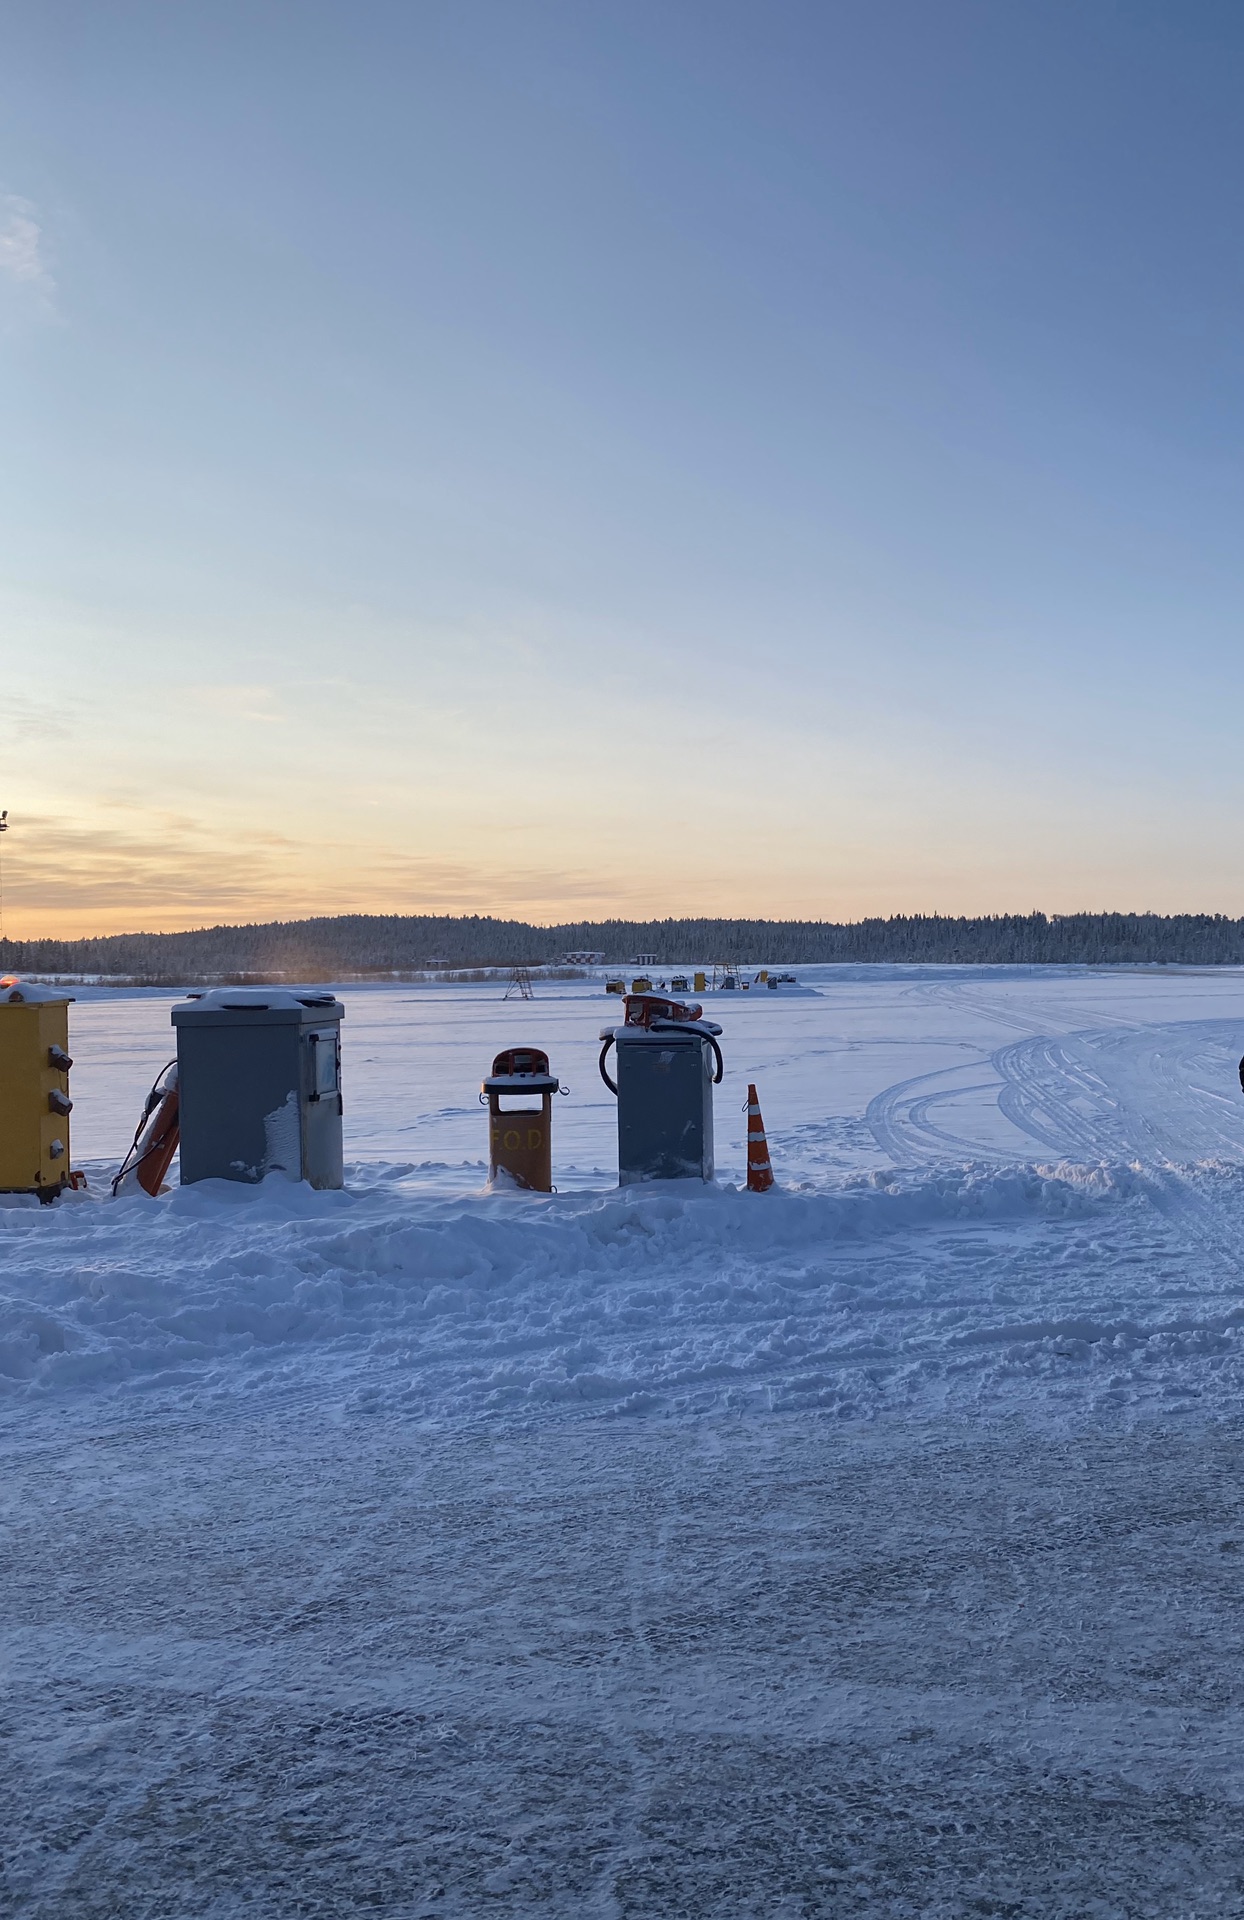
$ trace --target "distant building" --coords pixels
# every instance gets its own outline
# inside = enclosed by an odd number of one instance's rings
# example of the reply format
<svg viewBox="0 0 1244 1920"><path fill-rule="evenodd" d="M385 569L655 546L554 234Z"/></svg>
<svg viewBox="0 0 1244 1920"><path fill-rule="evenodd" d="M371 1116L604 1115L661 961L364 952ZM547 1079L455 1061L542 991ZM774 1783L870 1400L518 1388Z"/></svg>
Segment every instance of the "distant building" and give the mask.
<svg viewBox="0 0 1244 1920"><path fill-rule="evenodd" d="M657 967L661 964L659 956L653 953L639 953L634 956L631 964L637 968Z"/></svg>
<svg viewBox="0 0 1244 1920"><path fill-rule="evenodd" d="M591 966L603 964L606 957L604 952L583 951L564 953L561 957L561 964L569 966Z"/></svg>

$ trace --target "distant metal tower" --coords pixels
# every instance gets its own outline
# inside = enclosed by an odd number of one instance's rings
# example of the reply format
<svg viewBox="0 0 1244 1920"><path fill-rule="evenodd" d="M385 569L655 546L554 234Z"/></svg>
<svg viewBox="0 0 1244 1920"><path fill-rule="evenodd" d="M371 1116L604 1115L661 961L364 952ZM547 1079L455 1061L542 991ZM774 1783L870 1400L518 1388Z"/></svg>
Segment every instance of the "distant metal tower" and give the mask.
<svg viewBox="0 0 1244 1920"><path fill-rule="evenodd" d="M525 967L514 967L503 998L507 1000L513 997L519 997L525 1000L530 1000L534 998L533 986L529 969Z"/></svg>

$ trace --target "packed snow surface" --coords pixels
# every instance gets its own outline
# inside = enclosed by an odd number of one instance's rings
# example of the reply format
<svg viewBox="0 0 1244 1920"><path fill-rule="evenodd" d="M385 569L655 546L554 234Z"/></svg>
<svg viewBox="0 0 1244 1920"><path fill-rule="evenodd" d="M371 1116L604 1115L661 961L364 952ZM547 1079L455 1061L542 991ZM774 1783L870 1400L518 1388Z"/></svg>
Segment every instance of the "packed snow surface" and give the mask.
<svg viewBox="0 0 1244 1920"><path fill-rule="evenodd" d="M346 1190L207 1182L156 1199L103 1197L172 1044L169 995L80 991L71 1013L75 1154L92 1187L51 1207L0 1200L0 1652L5 1668L0 1909L33 1916L140 1914L1206 1915L1244 1912L1244 1427L1244 1094L1244 976L1229 972L847 968L803 971L813 994L717 996L728 1075L717 1094L718 1183L616 1189L613 1102L596 1075L599 984L540 986L534 1003L503 1003L497 987L345 990ZM487 1191L480 1081L500 1047L541 1046L571 1095L554 1103L554 1196ZM757 1081L780 1191L744 1192L745 1088Z"/></svg>

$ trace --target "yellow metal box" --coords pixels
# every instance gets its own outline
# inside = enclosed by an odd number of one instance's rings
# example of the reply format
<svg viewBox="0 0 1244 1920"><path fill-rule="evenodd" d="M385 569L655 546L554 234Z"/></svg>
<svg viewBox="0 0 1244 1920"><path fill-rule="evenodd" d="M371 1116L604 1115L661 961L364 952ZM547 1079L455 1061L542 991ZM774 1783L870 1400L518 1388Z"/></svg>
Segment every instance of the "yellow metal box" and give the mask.
<svg viewBox="0 0 1244 1920"><path fill-rule="evenodd" d="M68 1006L72 999L55 989L9 980L0 981L0 1191L31 1192L50 1202L69 1183L70 1157L68 1071L72 1063L68 1053Z"/></svg>

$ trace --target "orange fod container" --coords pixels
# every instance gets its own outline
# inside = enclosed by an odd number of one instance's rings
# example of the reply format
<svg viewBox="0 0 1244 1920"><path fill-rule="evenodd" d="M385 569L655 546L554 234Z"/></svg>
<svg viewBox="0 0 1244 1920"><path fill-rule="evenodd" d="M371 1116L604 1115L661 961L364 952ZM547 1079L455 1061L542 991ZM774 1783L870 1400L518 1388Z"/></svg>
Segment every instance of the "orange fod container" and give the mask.
<svg viewBox="0 0 1244 1920"><path fill-rule="evenodd" d="M550 1071L548 1057L542 1050L529 1047L512 1047L495 1056L491 1074L482 1082L480 1098L490 1109L490 1182L497 1182L499 1175L525 1190L552 1192L551 1161L551 1119L553 1094L566 1091Z"/></svg>

